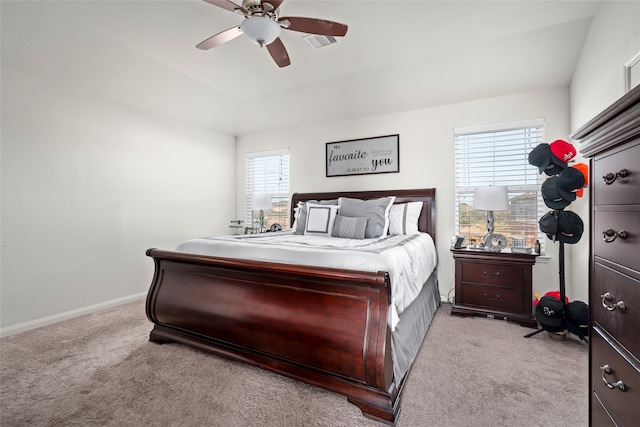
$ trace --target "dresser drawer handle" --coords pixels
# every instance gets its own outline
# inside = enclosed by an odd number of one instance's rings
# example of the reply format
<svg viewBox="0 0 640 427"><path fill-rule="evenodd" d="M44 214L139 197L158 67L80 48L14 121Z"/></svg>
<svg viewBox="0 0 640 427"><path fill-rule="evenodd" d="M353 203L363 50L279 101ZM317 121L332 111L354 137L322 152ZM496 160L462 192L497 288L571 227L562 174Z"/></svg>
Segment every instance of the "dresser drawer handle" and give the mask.
<svg viewBox="0 0 640 427"><path fill-rule="evenodd" d="M602 377L603 381L608 388L610 389L614 389L616 388L622 391L625 391L625 387L624 383L620 380L619 380L614 383L609 382L606 378L605 375L607 375L611 374L611 369L608 364L603 366L599 368L602 370Z"/></svg>
<svg viewBox="0 0 640 427"><path fill-rule="evenodd" d="M486 271L483 271L483 275L490 278L496 278L500 276L500 272L496 272L495 274L491 274Z"/></svg>
<svg viewBox="0 0 640 427"><path fill-rule="evenodd" d="M626 308L625 304L623 301L619 301L615 303L610 302L613 298L613 297L610 292L606 292L605 294L601 295L602 301L602 306L606 309L610 311L614 311L614 310L618 309L622 312L624 312Z"/></svg>
<svg viewBox="0 0 640 427"><path fill-rule="evenodd" d="M617 232L614 230L609 228L609 229L603 231L603 239L606 243L610 243L616 240L616 238L620 238L622 240L626 240L628 237L628 233L624 230Z"/></svg>
<svg viewBox="0 0 640 427"><path fill-rule="evenodd" d="M489 297L487 293L483 293L483 297L487 298L488 299L496 301L499 300L500 296L498 293L495 297Z"/></svg>
<svg viewBox="0 0 640 427"><path fill-rule="evenodd" d="M623 178L627 178L625 177L629 176L629 172L627 169L623 169L614 174L610 172L603 176L603 180L606 185L610 185L613 184L618 177Z"/></svg>

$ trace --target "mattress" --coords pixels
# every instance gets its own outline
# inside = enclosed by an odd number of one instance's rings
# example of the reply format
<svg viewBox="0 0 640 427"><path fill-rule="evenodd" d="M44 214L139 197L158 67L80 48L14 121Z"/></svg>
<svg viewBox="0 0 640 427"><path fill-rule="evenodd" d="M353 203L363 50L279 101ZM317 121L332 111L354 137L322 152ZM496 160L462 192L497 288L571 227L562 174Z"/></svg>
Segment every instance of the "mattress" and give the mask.
<svg viewBox="0 0 640 427"><path fill-rule="evenodd" d="M302 265L374 272L385 271L389 273L391 284L391 301L388 321L393 331L397 325L401 314L420 293L424 284L436 267L437 259L434 241L428 233L420 233L408 235L392 235L377 239L351 239L322 236L313 236L294 234L292 229L280 232L200 238L189 240L178 245L175 251L205 255Z"/></svg>

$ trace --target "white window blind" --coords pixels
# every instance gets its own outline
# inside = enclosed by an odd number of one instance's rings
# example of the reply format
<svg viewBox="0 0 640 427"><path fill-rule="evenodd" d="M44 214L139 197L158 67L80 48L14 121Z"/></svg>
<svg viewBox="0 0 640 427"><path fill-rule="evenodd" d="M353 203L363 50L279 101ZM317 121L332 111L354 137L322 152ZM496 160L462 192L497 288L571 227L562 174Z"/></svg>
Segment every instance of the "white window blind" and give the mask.
<svg viewBox="0 0 640 427"><path fill-rule="evenodd" d="M279 223L283 229L289 228L289 155L288 150L279 150L259 153L248 153L246 157L245 180L245 225L257 228L259 212L252 210L252 202L255 194L269 194L272 202L272 209L264 210L265 222L264 226L267 230L272 224Z"/></svg>
<svg viewBox="0 0 640 427"><path fill-rule="evenodd" d="M506 124L454 129L455 153L455 220L456 234L466 237L469 244L473 240L480 244L486 231L486 212L472 209L475 186L507 186L509 198L510 211L495 211L494 232L505 235L510 245L513 237L524 238L527 246L533 246L538 239L544 248L544 235L539 231L538 221L546 209L541 197L540 188L542 181L537 167L528 164L528 154L532 149L543 141L544 123L542 119Z"/></svg>

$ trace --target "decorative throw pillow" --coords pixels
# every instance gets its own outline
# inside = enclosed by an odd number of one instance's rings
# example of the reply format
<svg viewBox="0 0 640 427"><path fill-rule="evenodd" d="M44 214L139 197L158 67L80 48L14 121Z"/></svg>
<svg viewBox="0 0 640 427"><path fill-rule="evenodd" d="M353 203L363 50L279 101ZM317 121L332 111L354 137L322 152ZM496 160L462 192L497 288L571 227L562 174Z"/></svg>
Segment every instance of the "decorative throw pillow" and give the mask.
<svg viewBox="0 0 640 427"><path fill-rule="evenodd" d="M340 208L340 214L349 217L365 217L369 218L365 233L365 238L374 238L383 237L387 235L389 224L389 219L388 217L391 206L395 200L395 195L383 198L367 200L354 199L341 197L339 200Z"/></svg>
<svg viewBox="0 0 640 427"><path fill-rule="evenodd" d="M410 203L398 204L394 204L391 208L389 215L389 234L394 235L405 235L418 233L418 220L423 206L423 202L408 202Z"/></svg>
<svg viewBox="0 0 640 427"><path fill-rule="evenodd" d="M305 229L307 218L307 203L326 205L338 205L338 199L334 199L330 200L323 200L319 201L315 200L309 200L305 202L298 202L297 211L294 216L294 227L291 227L295 230L293 234L298 234L302 235L305 234Z"/></svg>
<svg viewBox="0 0 640 427"><path fill-rule="evenodd" d="M306 205L307 210L306 219L306 223L304 231L304 235L323 235L330 236L333 229L339 206L335 205L324 205L308 203Z"/></svg>
<svg viewBox="0 0 640 427"><path fill-rule="evenodd" d="M341 215L337 215L336 218L331 236L341 238L364 239L366 228L369 218L363 217L359 218L355 217L346 217Z"/></svg>

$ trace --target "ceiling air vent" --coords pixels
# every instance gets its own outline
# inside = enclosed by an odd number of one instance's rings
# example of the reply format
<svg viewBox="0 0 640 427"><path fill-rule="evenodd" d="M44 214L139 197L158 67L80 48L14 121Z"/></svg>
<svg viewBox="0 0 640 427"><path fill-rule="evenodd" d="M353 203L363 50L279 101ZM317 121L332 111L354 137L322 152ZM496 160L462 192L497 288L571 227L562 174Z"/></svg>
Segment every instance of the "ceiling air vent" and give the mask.
<svg viewBox="0 0 640 427"><path fill-rule="evenodd" d="M337 43L337 39L333 36L317 35L309 35L304 37L303 37L313 48L317 49L333 44Z"/></svg>

